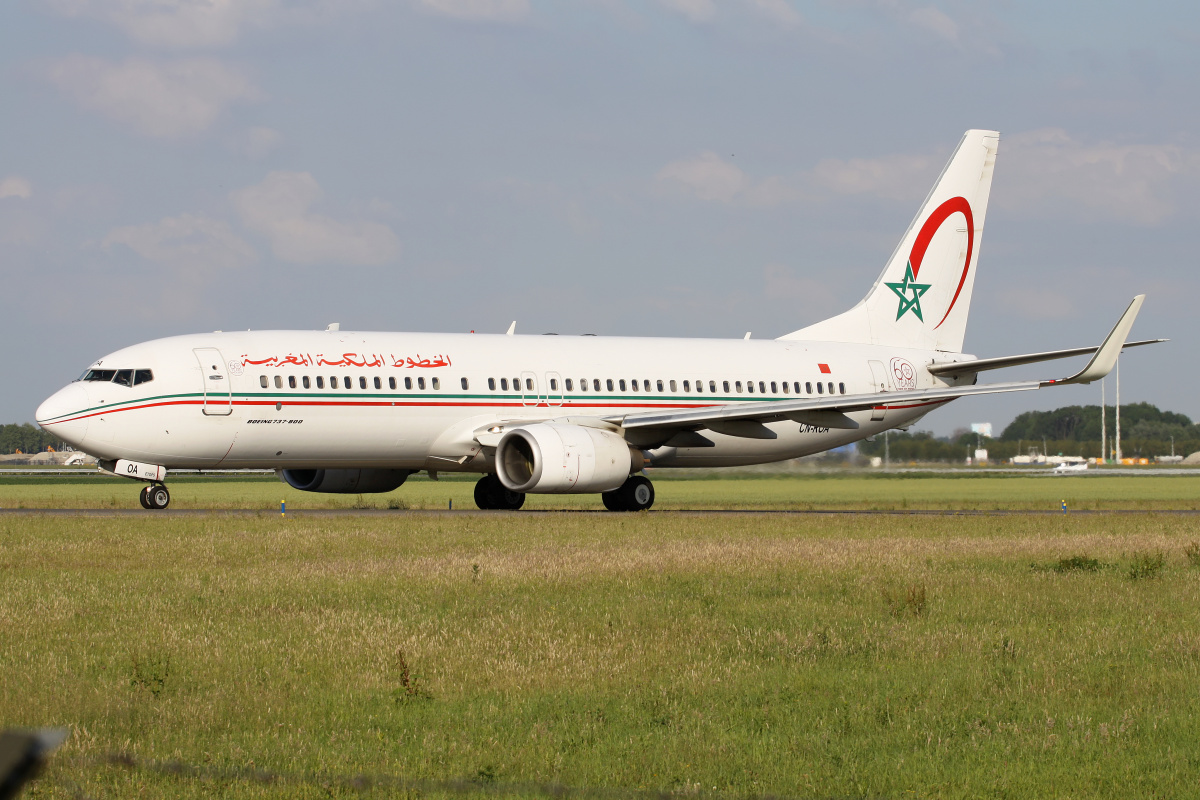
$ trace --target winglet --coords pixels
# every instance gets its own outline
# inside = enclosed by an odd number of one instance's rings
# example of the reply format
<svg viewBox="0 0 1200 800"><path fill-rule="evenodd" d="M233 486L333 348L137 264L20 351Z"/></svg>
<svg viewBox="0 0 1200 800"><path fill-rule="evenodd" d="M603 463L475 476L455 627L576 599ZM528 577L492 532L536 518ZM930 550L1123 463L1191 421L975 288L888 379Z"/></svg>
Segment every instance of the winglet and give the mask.
<svg viewBox="0 0 1200 800"><path fill-rule="evenodd" d="M1144 293L1135 297L1116 325L1085 367L1078 373L1068 378L1049 382L1050 384L1087 383L1104 378L1113 369L1117 358L1128 336L1145 297Z"/></svg>

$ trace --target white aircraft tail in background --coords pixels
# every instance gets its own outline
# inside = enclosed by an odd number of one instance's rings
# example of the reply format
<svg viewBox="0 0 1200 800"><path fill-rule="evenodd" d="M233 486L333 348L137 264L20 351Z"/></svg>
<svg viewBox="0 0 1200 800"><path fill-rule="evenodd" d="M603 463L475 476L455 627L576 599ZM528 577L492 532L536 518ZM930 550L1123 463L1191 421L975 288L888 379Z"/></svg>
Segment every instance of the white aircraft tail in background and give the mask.
<svg viewBox="0 0 1200 800"><path fill-rule="evenodd" d="M962 350L999 139L996 131L968 130L868 295L849 311L784 336L783 340L809 340L880 345L957 353Z"/></svg>

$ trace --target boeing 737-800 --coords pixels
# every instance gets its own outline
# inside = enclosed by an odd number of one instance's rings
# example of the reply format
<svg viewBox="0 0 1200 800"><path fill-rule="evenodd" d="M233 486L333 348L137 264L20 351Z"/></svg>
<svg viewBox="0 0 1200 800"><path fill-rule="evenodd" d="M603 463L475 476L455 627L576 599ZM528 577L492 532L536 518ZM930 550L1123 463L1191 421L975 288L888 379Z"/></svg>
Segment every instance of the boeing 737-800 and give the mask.
<svg viewBox="0 0 1200 800"><path fill-rule="evenodd" d="M994 131L970 130L964 137L877 281L861 302L839 315L771 341L608 337L346 332L333 325L325 331L218 332L158 339L106 355L41 405L35 416L40 427L99 459L102 469L146 483L140 497L145 508L166 508L170 498L164 480L170 469L274 468L291 487L309 492L391 492L415 471L481 473L474 496L481 509L520 509L527 493L600 493L608 510L647 510L655 496L643 468L749 465L797 458L910 425L930 411L958 397L1090 382L1108 374L1122 348L1148 342L1125 342L1144 297L1138 295L1100 346L985 359L963 354L962 349L999 137ZM1092 357L1081 371L1063 379L977 385L979 372L1091 353Z"/></svg>

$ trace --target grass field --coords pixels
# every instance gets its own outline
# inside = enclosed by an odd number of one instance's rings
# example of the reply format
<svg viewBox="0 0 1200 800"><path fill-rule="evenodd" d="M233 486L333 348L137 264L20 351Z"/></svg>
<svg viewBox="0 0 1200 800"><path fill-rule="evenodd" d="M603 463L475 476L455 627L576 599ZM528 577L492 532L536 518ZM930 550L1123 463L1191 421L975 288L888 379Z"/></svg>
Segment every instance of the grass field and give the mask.
<svg viewBox="0 0 1200 800"><path fill-rule="evenodd" d="M0 722L6 725L68 725L73 733L32 797L318 797L386 794L349 788L336 777L361 773L433 781L463 779L482 791L531 782L720 795L943 797L1184 797L1200 793L1200 532L1193 517L1154 514L1014 517L591 515L380 516L287 520L265 513L260 517L0 517ZM158 761L175 759L216 771L262 769L299 777L284 783L189 778L102 764L112 751Z"/></svg>
<svg viewBox="0 0 1200 800"><path fill-rule="evenodd" d="M1057 509L1063 500L1073 509L1200 509L1200 470L1173 476L1134 477L1098 475L1080 476L977 475L824 473L770 477L718 477L707 479L681 479L676 475L649 474L656 484L656 509L955 509ZM179 477L171 480L172 508L256 509L277 510L284 499L289 509L364 508L430 509L474 508L473 491L475 476L448 477L436 482L417 475L394 492L376 495L315 494L297 491L273 478ZM138 508L137 494L140 484L119 477L0 477L0 508ZM527 509L602 509L599 495L528 495Z"/></svg>

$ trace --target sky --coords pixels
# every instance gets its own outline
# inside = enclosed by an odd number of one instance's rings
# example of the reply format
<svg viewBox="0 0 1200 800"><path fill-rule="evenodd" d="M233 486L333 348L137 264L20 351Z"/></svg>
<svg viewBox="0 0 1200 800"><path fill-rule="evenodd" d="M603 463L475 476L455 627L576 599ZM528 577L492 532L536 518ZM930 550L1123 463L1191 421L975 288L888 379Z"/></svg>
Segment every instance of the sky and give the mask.
<svg viewBox="0 0 1200 800"><path fill-rule="evenodd" d="M1173 340L1122 357L1122 402L1148 401L1200 420L1196 361L1200 191L1200 5L1190 2L1129 3L918 0L10 0L0 12L0 306L6 334L0 347L12 379L0 395L0 422L29 422L38 403L107 352L156 337L216 329L321 329L335 320L346 330L504 331L513 319L522 333L774 338L850 307L868 291L966 128L1002 131L965 349L983 357L1098 344L1135 293L1148 294L1132 336ZM917 425L941 435L982 420L1001 428L1021 411L1100 401L1094 385L957 401ZM1080 365L1059 363L988 374L995 380L1062 377Z"/></svg>

